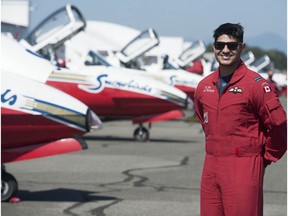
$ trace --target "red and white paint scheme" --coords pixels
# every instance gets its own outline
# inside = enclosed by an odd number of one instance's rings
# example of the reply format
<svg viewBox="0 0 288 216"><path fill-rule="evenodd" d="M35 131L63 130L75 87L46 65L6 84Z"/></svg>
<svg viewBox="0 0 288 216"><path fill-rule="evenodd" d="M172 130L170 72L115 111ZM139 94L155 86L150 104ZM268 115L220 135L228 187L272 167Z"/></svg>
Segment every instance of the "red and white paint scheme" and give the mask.
<svg viewBox="0 0 288 216"><path fill-rule="evenodd" d="M179 65L190 63L193 59L201 54L205 51L205 47L203 43L198 43L201 50L199 54L193 45L193 51L189 49L179 57L177 62L172 62L173 59L167 55L163 56L169 47L165 45L174 44L173 41L162 46L160 44L168 40L166 37L158 37L157 33L151 28L141 32L135 29L112 23L96 21L88 21L85 31L80 32L64 44L65 55L60 58L65 60L66 66L73 69L82 70L89 67L99 68L102 65L123 74L126 71L140 75L140 74L163 82L167 84L175 87L185 92L190 98L194 98L194 92L199 82L204 77L197 74L191 73L182 69ZM160 49L161 48L166 46L166 50Z"/></svg>
<svg viewBox="0 0 288 216"><path fill-rule="evenodd" d="M86 104L104 120L109 119L132 119L140 125L134 132L135 139L140 140L146 140L150 137L147 129L143 127L143 123L150 123L163 120L167 120L167 115L172 119L183 117L182 109L192 109L193 105L192 100L183 91L158 81L138 74L125 72L119 73L108 67L98 68L90 68L86 70L73 70L57 67L52 64L49 66L44 66L51 71L47 71L47 78L44 77L44 82L73 96ZM64 41L74 36L78 30L85 28L85 20L81 18L81 14L74 6L68 5L57 11L41 23L26 39L22 39L20 44L15 41L6 39L5 41L6 45L2 45L2 50L9 49L10 56L6 55L5 58L15 59L22 53L17 65L20 66L31 62L31 67L25 72L21 71L22 75L24 73L29 77L33 72L33 78L39 80L43 78L38 75L33 66L37 57L37 64L48 65L43 56L52 60L51 56L55 55L53 50L59 48ZM73 23L77 26L68 28L64 27ZM12 43L19 48L10 49ZM59 18L63 18L67 16L63 24ZM67 22L70 18L72 14L71 22ZM65 32L61 31L66 28ZM142 120L140 123L139 118Z"/></svg>
<svg viewBox="0 0 288 216"><path fill-rule="evenodd" d="M6 201L13 197L17 192L17 182L15 178L5 170L4 164L6 163L38 158L66 153L83 150L87 148L86 142L74 136L80 136L90 131L95 130L101 127L102 123L98 116L83 103L69 95L45 84L11 72L1 69L1 148L2 180L1 197L2 201Z"/></svg>

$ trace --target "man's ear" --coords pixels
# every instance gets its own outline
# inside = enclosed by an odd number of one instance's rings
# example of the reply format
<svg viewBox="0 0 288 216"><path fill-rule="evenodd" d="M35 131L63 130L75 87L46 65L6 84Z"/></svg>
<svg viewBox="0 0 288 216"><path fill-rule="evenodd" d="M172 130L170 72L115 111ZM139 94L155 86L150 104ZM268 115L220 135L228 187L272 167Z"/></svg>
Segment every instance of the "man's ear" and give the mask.
<svg viewBox="0 0 288 216"><path fill-rule="evenodd" d="M244 53L246 47L246 43L244 41L241 45L241 53Z"/></svg>

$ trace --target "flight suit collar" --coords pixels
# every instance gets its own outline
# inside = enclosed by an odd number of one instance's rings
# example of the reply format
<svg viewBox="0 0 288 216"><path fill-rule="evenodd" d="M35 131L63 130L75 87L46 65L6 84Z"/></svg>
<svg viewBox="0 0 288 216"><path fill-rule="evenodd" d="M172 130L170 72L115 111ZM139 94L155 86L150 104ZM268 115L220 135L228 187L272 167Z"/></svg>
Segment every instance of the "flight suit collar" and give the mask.
<svg viewBox="0 0 288 216"><path fill-rule="evenodd" d="M230 84L232 84L237 82L246 74L247 68L247 67L241 59L231 79ZM219 73L220 75L219 66L216 71L213 73L212 82L216 85L219 80Z"/></svg>

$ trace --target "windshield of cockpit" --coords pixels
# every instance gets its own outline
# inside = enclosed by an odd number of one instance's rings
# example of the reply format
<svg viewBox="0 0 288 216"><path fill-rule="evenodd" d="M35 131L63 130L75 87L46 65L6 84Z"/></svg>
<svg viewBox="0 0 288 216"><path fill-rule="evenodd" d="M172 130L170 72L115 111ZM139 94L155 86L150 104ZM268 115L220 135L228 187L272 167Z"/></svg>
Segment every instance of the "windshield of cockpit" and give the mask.
<svg viewBox="0 0 288 216"><path fill-rule="evenodd" d="M85 60L85 65L90 66L100 65L103 66L111 66L110 64L96 53L90 50L87 55L86 59Z"/></svg>
<svg viewBox="0 0 288 216"><path fill-rule="evenodd" d="M66 11L62 11L47 19L37 27L36 28L27 38L27 42L34 46L47 38L59 29L66 25L70 22L69 16L67 15Z"/></svg>

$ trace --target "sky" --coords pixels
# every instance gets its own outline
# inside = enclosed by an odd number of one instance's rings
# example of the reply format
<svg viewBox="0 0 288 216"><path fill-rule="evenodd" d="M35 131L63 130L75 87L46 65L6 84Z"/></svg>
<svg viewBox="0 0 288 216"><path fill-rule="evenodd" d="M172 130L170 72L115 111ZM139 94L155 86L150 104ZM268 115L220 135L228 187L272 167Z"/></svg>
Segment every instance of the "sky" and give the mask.
<svg viewBox="0 0 288 216"><path fill-rule="evenodd" d="M155 29L159 36L178 36L195 40L200 39L207 43L212 42L213 31L220 25L227 22L237 23L241 23L245 30L244 38L256 37L266 33L272 33L276 35L287 42L287 0L243 0L239 1L233 0L48 0L30 0L32 5L32 10L30 15L31 27L36 25L53 12L67 4L71 4L77 7L82 13L86 20L95 20L106 21L124 25L135 28L141 31L151 27Z"/></svg>

